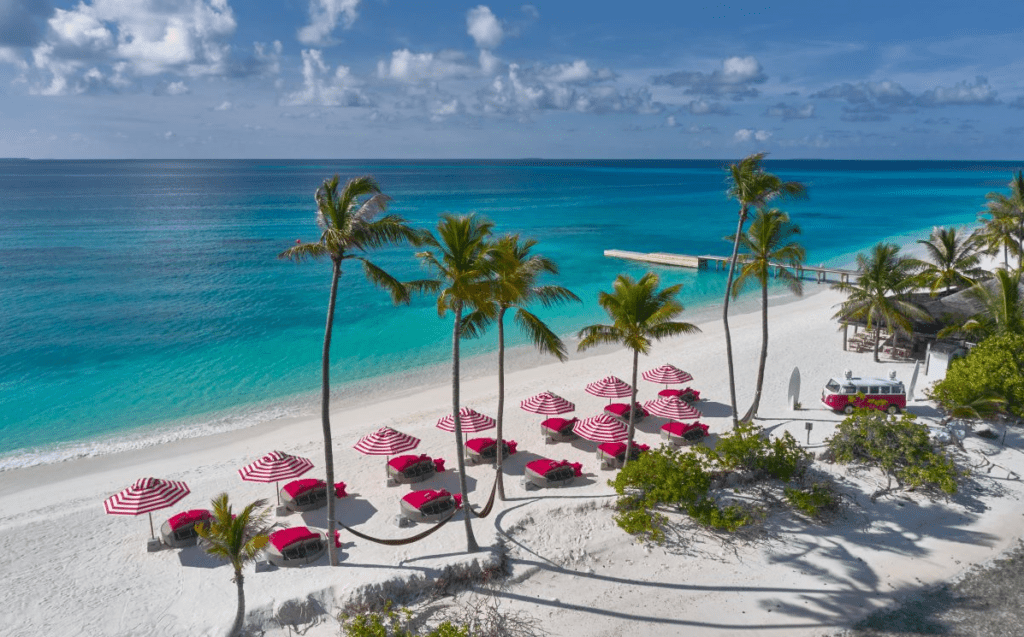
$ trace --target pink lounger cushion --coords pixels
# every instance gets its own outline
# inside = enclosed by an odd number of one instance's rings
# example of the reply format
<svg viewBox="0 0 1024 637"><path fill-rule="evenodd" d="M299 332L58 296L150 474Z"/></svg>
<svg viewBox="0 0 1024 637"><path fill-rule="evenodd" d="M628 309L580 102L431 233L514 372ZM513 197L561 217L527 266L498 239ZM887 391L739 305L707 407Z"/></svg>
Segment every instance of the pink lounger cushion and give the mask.
<svg viewBox="0 0 1024 637"><path fill-rule="evenodd" d="M435 466L435 473L443 473L445 470L445 460L442 458L433 458L433 462Z"/></svg>
<svg viewBox="0 0 1024 637"><path fill-rule="evenodd" d="M542 426L557 432L563 432L567 427L570 428L578 422L578 418L567 419L563 418L555 417L543 421L541 424Z"/></svg>
<svg viewBox="0 0 1024 637"><path fill-rule="evenodd" d="M566 460L557 461L549 459L538 459L527 464L525 467L540 475L545 475L552 470L564 466L569 466L573 467L574 475L579 478L582 474L582 463L571 463Z"/></svg>
<svg viewBox="0 0 1024 637"><path fill-rule="evenodd" d="M659 396L668 397L674 397L681 398L690 393L695 401L700 399L700 392L691 388L686 388L684 389L666 389L658 392Z"/></svg>
<svg viewBox="0 0 1024 637"><path fill-rule="evenodd" d="M212 516L211 512L205 509L196 509L182 512L171 517L168 521L168 523L172 531L189 524L210 519Z"/></svg>
<svg viewBox="0 0 1024 637"><path fill-rule="evenodd" d="M598 446L598 449L610 456L618 456L626 451L626 442L617 442L615 443L604 443ZM636 450L640 452L648 451L650 449L649 445L642 444L634 442L633 447Z"/></svg>
<svg viewBox="0 0 1024 637"><path fill-rule="evenodd" d="M282 489L293 498L297 497L301 494L318 487L325 485L324 481L316 479L302 479L289 482Z"/></svg>
<svg viewBox="0 0 1024 637"><path fill-rule="evenodd" d="M388 464L398 472L403 472L412 466L426 460L431 460L430 456L425 454L419 455L407 455L399 456L390 460Z"/></svg>
<svg viewBox="0 0 1024 637"><path fill-rule="evenodd" d="M666 431L673 435L680 436L694 429L701 428L706 436L709 430L708 425L698 422L690 424L679 422L670 422L663 425L661 429Z"/></svg>
<svg viewBox="0 0 1024 637"><path fill-rule="evenodd" d="M496 444L496 439L485 437L470 439L465 443L467 448L478 454L482 453L486 449L490 448ZM505 440L510 455L515 454L517 446L517 441Z"/></svg>
<svg viewBox="0 0 1024 637"><path fill-rule="evenodd" d="M614 403L605 407L605 411L622 418L627 416L630 408L629 404L621 403ZM648 414L647 411L640 407L640 412L645 418Z"/></svg>
<svg viewBox="0 0 1024 637"><path fill-rule="evenodd" d="M451 495L447 490L443 489L437 491L428 489L412 492L401 498L408 504L418 510L424 505L438 498L447 497Z"/></svg>
<svg viewBox="0 0 1024 637"><path fill-rule="evenodd" d="M314 539L319 537L318 533L306 527L293 527L274 532L270 537L271 544L280 551L294 543L310 539Z"/></svg>
<svg viewBox="0 0 1024 637"><path fill-rule="evenodd" d="M347 496L346 487L347 485L343 482L338 482L334 484L335 490L335 498L343 498Z"/></svg>

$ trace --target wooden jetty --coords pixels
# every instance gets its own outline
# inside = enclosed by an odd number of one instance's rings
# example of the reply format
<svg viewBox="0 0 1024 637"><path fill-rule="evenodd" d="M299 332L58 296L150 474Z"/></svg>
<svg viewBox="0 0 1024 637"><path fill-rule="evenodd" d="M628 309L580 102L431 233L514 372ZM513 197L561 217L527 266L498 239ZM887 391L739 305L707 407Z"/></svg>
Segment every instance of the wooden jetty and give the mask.
<svg viewBox="0 0 1024 637"><path fill-rule="evenodd" d="M698 269L708 269L710 263L714 263L716 271L722 268L727 268L731 257L725 257L714 255L689 255L659 252L653 253L645 253L611 249L605 250L603 256L657 264ZM795 269L795 275L803 280L805 273L813 273L817 282L827 282L829 274L844 282L849 282L851 276L856 276L858 272L853 270L820 266L813 266L804 265ZM772 264L776 277L780 269L794 270L791 266L780 264Z"/></svg>

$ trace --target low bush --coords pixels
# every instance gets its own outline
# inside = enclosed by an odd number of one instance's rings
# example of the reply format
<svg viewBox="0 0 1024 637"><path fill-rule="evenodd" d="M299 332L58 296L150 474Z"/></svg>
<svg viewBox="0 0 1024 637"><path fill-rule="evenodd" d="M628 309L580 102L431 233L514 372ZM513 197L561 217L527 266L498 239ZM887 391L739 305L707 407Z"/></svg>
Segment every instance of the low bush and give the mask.
<svg viewBox="0 0 1024 637"><path fill-rule="evenodd" d="M470 637L470 630L468 626L459 626L447 621L443 622L435 628L425 632L414 631L409 628L410 612L403 608L401 613L394 610L389 602L381 612L368 612L355 615L345 615L341 617L342 630L344 637Z"/></svg>
<svg viewBox="0 0 1024 637"><path fill-rule="evenodd" d="M809 517L816 519L821 519L838 508L839 502L838 496L830 485L823 483L815 483L806 488L784 487L785 498L795 508Z"/></svg>
<svg viewBox="0 0 1024 637"><path fill-rule="evenodd" d="M764 473L776 479L787 481L800 474L810 458L810 454L803 450L795 438L788 431L773 439L763 434L763 429L750 423L741 423L733 431L720 437L714 450L702 447L698 451L711 462L727 470L743 469Z"/></svg>

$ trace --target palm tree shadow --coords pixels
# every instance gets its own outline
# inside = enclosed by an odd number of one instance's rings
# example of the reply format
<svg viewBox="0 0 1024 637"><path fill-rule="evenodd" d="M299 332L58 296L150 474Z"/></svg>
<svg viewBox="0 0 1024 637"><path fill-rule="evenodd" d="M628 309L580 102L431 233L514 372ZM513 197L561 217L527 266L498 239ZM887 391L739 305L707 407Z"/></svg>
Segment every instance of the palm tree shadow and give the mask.
<svg viewBox="0 0 1024 637"><path fill-rule="evenodd" d="M228 563L207 553L204 549L198 546L187 547L179 550L178 555L179 560L182 567L211 569Z"/></svg>
<svg viewBox="0 0 1024 637"><path fill-rule="evenodd" d="M711 418L724 417L730 417L732 414L732 410L731 406L713 401L703 400L695 405L702 415L703 416Z"/></svg>

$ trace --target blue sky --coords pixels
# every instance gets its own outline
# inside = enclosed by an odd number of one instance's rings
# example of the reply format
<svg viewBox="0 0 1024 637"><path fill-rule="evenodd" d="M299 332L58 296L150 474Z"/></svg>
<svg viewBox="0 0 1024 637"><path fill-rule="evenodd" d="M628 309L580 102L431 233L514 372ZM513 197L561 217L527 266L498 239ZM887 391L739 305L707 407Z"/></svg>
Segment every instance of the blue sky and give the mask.
<svg viewBox="0 0 1024 637"><path fill-rule="evenodd" d="M291 0L258 3L229 0L0 0L0 156L55 158L734 158L764 150L775 158L896 159L1021 159L1024 142L1024 4L1020 0L838 3L801 0L721 3L611 2L457 2L442 0Z"/></svg>

